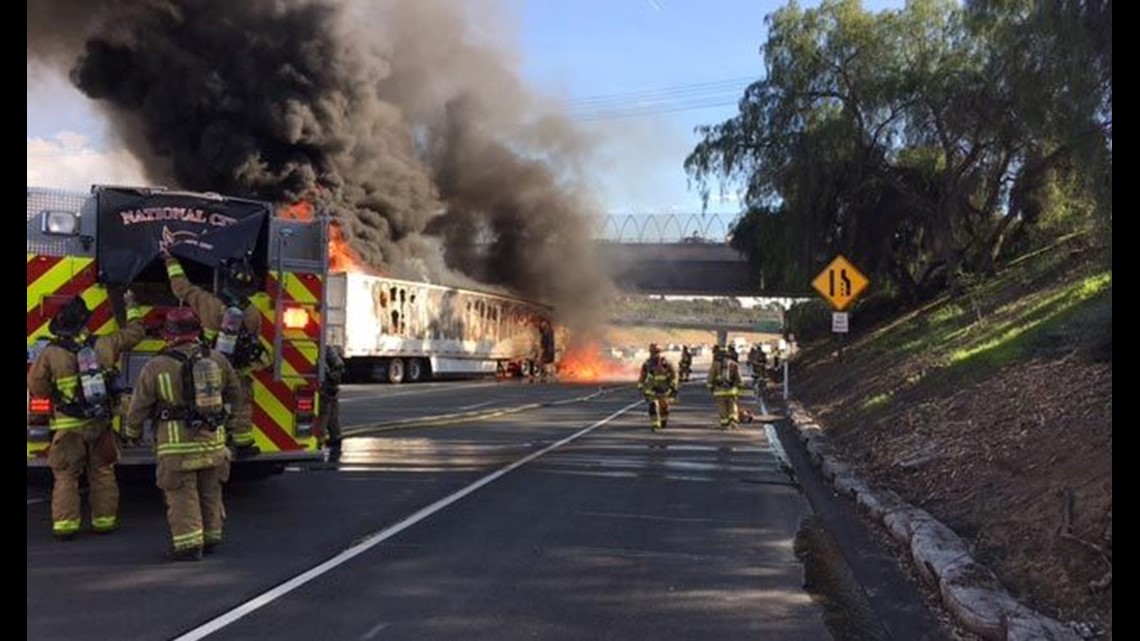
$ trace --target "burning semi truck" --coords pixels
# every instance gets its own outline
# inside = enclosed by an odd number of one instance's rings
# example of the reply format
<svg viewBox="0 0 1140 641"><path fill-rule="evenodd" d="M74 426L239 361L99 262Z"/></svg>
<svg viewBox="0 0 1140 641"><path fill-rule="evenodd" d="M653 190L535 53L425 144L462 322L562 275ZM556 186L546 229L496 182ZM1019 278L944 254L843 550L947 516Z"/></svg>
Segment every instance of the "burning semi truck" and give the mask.
<svg viewBox="0 0 1140 641"><path fill-rule="evenodd" d="M350 371L358 376L391 383L422 381L437 377L482 375L525 375L538 365L538 324L553 311L544 305L497 294L351 272L330 274L328 286L327 341L342 349Z"/></svg>
<svg viewBox="0 0 1140 641"><path fill-rule="evenodd" d="M353 379L392 383L417 382L438 378L481 375L526 376L540 368L541 322L551 320L554 311L550 306L503 294L388 277L363 263L347 243L337 225L329 226L330 273L327 284L326 342L340 349ZM303 202L281 208L280 217L308 222L317 219L312 204Z"/></svg>

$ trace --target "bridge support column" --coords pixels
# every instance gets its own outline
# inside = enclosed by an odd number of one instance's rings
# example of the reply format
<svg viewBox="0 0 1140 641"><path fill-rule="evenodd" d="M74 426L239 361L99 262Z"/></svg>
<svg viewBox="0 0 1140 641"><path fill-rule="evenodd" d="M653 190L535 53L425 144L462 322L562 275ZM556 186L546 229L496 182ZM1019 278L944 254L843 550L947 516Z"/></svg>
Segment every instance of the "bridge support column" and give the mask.
<svg viewBox="0 0 1140 641"><path fill-rule="evenodd" d="M717 329L716 332L717 345L726 346L728 335L728 330L724 329Z"/></svg>

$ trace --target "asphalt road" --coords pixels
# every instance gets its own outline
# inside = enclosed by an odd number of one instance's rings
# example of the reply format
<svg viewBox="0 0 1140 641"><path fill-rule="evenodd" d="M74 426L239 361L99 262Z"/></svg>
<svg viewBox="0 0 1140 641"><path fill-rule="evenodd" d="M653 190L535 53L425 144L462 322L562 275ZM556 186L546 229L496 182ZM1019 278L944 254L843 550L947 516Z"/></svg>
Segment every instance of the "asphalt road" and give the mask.
<svg viewBox="0 0 1140 641"><path fill-rule="evenodd" d="M536 385L472 381L398 386L345 386L341 422L360 435L346 440L340 461L291 467L282 475L259 481L231 482L226 489L228 519L225 544L200 563L170 563L164 556L169 542L161 496L146 475L131 475L123 481L122 529L106 537L85 533L74 542L52 540L45 486L28 483L27 627L29 639L655 639L831 639L818 604L803 590L803 569L792 549L800 523L812 509L783 469L765 430L757 423L733 432L719 432L707 393L695 385L684 389L668 430L655 435L631 386ZM395 421L422 421L413 427L386 429ZM463 421L427 419L466 413Z"/></svg>

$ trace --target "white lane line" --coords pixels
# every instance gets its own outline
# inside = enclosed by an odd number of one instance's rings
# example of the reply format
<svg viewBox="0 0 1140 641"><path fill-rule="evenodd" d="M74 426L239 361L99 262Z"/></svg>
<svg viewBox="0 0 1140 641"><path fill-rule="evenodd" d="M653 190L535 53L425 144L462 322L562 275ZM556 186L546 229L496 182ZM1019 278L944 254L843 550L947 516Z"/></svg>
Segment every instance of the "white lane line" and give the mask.
<svg viewBox="0 0 1140 641"><path fill-rule="evenodd" d="M374 638L377 634L388 626L388 623L382 622L376 625L372 628L362 637L364 640L368 640Z"/></svg>
<svg viewBox="0 0 1140 641"><path fill-rule="evenodd" d="M476 409L482 407L489 405L495 402L494 400L491 400L469 405L461 406L457 409L461 411Z"/></svg>
<svg viewBox="0 0 1140 641"><path fill-rule="evenodd" d="M47 500L44 498L36 498L32 499L28 499L27 501L27 505L30 505L44 502Z"/></svg>
<svg viewBox="0 0 1140 641"><path fill-rule="evenodd" d="M176 638L174 641L196 641L218 631L371 549L383 542L520 467L610 422L630 410L643 405L644 400L638 400L561 440L528 455L478 480L466 487L423 508L401 521L372 535L324 562L300 574Z"/></svg>
<svg viewBox="0 0 1140 641"><path fill-rule="evenodd" d="M778 433L773 425L769 423L764 423L763 425L767 438L771 445L772 449L783 466L791 470L792 465L779 439Z"/></svg>

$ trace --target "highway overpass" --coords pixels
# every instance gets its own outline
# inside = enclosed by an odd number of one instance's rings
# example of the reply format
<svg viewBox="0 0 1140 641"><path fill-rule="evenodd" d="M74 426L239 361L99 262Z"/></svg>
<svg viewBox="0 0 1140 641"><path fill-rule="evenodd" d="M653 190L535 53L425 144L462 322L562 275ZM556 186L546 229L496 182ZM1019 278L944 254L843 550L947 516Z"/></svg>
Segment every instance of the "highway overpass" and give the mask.
<svg viewBox="0 0 1140 641"><path fill-rule="evenodd" d="M689 329L704 330L716 332L718 344L725 344L729 333L749 333L756 332L778 334L783 332L783 312L779 310L755 310L756 319L750 323L739 319L726 319L704 318L698 319L670 318L653 315L639 315L610 316L609 324L623 326L655 327L673 329Z"/></svg>
<svg viewBox="0 0 1140 641"><path fill-rule="evenodd" d="M616 284L625 291L635 293L685 295L760 296L759 275L751 270L744 257L726 244L709 242L693 243L631 243L599 242L598 246Z"/></svg>

